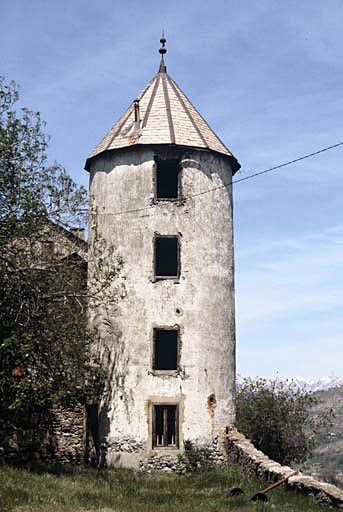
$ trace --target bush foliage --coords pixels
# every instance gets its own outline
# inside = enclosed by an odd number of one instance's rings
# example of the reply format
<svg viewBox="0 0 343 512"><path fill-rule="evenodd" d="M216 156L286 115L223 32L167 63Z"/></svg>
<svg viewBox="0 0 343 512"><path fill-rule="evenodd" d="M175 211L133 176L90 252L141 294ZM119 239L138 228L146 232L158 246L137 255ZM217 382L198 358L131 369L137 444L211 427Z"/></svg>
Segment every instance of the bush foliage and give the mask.
<svg viewBox="0 0 343 512"><path fill-rule="evenodd" d="M237 429L244 434L252 441L256 448L261 450L272 459L282 464L289 464L293 462L301 462L310 456L316 443L316 435L330 424L330 413L317 420L313 415L311 410L318 400L305 388L300 388L291 383L285 383L274 379L268 380L261 378L252 379L246 378L238 389L236 399Z"/></svg>
<svg viewBox="0 0 343 512"><path fill-rule="evenodd" d="M183 454L178 454L178 461L183 472L187 473L200 472L205 472L213 470L215 467L212 456L212 453L210 449L205 447L199 447L195 446L191 440L184 440L184 450Z"/></svg>

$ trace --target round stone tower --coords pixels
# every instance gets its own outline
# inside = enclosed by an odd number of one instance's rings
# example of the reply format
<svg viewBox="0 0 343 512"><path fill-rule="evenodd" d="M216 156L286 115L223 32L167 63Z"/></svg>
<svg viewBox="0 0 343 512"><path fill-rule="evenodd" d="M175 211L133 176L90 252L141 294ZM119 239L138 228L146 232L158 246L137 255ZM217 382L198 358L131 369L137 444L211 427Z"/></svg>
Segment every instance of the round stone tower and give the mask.
<svg viewBox="0 0 343 512"><path fill-rule="evenodd" d="M86 168L90 173L90 196L95 210L98 233L115 247L124 261L125 295L112 310L103 311L100 321L102 335L101 348L111 384L99 412L99 430L103 462L110 466L137 465L152 455L158 457L174 455L183 449L183 441L190 440L199 445L207 445L216 440L221 431L234 421L235 365L234 265L231 176L241 167L237 160L215 134L166 71L164 60L165 41L162 37L160 70L86 160ZM90 226L90 241L94 235Z"/></svg>

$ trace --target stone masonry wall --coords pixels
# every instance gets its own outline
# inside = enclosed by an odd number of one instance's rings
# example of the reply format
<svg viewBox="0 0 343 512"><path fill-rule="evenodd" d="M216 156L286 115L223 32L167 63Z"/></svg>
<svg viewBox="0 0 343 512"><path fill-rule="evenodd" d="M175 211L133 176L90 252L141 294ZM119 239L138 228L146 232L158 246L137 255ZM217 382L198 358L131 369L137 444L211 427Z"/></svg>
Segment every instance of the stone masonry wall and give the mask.
<svg viewBox="0 0 343 512"><path fill-rule="evenodd" d="M260 451L255 448L252 443L241 434L235 428L228 428L228 432L224 436L228 460L228 464L237 464L248 477L255 475L261 476L267 480L274 482L280 480L294 471L291 468L280 464L270 459ZM343 509L343 491L333 485L318 481L311 477L299 474L290 478L285 485L289 488L308 495L312 495L316 502Z"/></svg>
<svg viewBox="0 0 343 512"><path fill-rule="evenodd" d="M182 460L182 459L186 452L181 452L181 461L177 455L168 455L164 456L152 455L148 456L145 461L141 461L139 470L149 472L153 470L160 470L168 472L175 471L178 473L186 473L186 465ZM227 467L227 457L225 453L225 446L222 442L219 436L215 436L212 441L206 443L206 444L194 442L193 445L197 448L205 448L209 450L209 463L221 467Z"/></svg>
<svg viewBox="0 0 343 512"><path fill-rule="evenodd" d="M16 427L8 422L0 421L0 462L19 464L35 461L66 464L66 463L79 464L84 462L85 457L91 450L86 449L87 437L84 408L80 405L72 409L55 408L43 414L35 415L30 418L30 424L29 428Z"/></svg>

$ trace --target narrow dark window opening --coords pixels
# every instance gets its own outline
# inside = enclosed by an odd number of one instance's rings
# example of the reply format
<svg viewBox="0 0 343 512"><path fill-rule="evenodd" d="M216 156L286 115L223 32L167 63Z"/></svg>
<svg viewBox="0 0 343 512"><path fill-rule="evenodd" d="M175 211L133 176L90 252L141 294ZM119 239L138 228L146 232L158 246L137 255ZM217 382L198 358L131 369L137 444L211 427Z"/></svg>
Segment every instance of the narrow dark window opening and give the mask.
<svg viewBox="0 0 343 512"><path fill-rule="evenodd" d="M169 329L155 328L154 333L153 370L177 370L178 358L178 347L179 329Z"/></svg>
<svg viewBox="0 0 343 512"><path fill-rule="evenodd" d="M177 405L154 405L154 416L153 420L154 422L153 447L157 448L167 447L178 448L178 410Z"/></svg>
<svg viewBox="0 0 343 512"><path fill-rule="evenodd" d="M173 159L167 160L158 160L156 163L156 200L177 200L180 195L180 167L179 160Z"/></svg>
<svg viewBox="0 0 343 512"><path fill-rule="evenodd" d="M85 444L85 461L88 463L97 463L99 454L99 418L98 403L94 404L86 404L85 409L86 415Z"/></svg>
<svg viewBox="0 0 343 512"><path fill-rule="evenodd" d="M55 247L55 243L52 241L43 241L41 244L41 256L43 261L50 261L53 259L54 255Z"/></svg>
<svg viewBox="0 0 343 512"><path fill-rule="evenodd" d="M155 241L155 278L179 278L179 241L177 236L156 236Z"/></svg>

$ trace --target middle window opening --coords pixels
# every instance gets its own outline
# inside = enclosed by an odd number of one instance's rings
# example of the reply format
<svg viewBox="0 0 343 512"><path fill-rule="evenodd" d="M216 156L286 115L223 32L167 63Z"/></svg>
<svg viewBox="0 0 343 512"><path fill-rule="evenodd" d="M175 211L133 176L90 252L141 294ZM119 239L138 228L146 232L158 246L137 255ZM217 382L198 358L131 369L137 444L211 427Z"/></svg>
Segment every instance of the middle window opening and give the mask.
<svg viewBox="0 0 343 512"><path fill-rule="evenodd" d="M156 236L155 241L155 279L174 278L179 278L179 241L178 236Z"/></svg>
<svg viewBox="0 0 343 512"><path fill-rule="evenodd" d="M179 329L177 328L168 329L162 328L154 328L153 339L154 348L153 351L153 370L177 370L178 364L178 355L179 333Z"/></svg>

